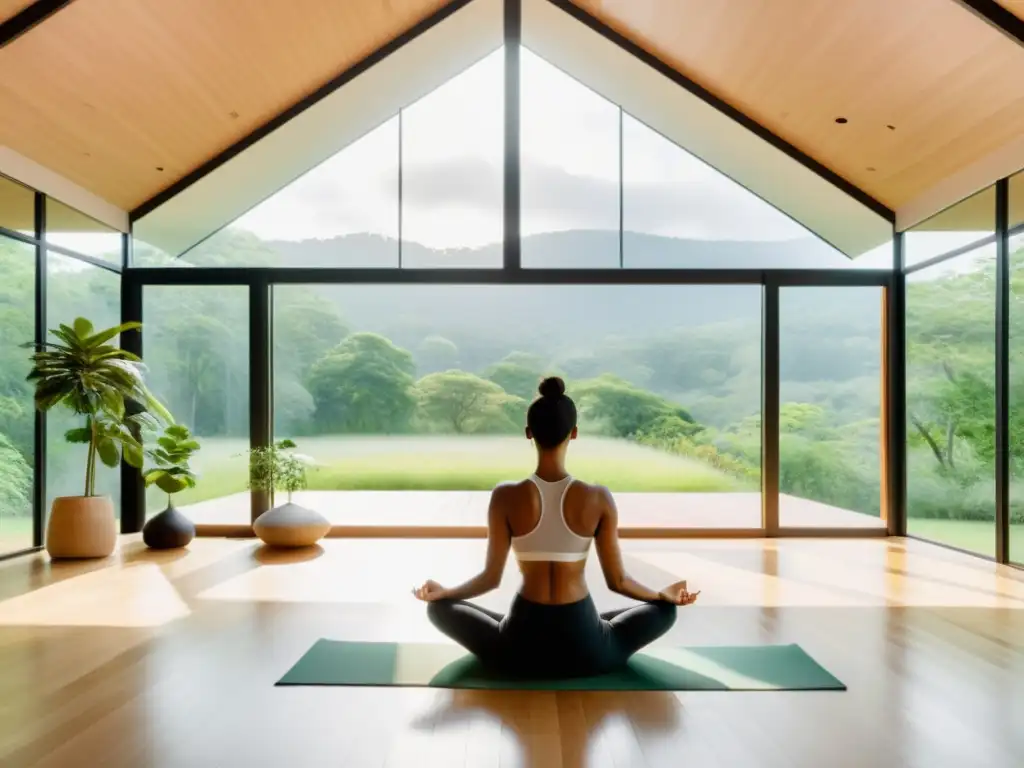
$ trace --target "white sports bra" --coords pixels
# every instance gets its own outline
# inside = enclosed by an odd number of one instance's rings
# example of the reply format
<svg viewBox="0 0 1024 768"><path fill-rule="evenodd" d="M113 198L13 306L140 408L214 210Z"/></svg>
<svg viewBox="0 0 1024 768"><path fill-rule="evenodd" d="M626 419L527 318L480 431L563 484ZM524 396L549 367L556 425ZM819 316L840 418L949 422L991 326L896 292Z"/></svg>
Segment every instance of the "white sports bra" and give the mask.
<svg viewBox="0 0 1024 768"><path fill-rule="evenodd" d="M534 483L540 492L541 504L540 518L535 528L525 535L512 537L511 545L519 561L579 562L586 559L593 537L583 537L574 533L565 522L563 505L566 492L574 480L570 475L556 482L547 482L533 474L529 479Z"/></svg>

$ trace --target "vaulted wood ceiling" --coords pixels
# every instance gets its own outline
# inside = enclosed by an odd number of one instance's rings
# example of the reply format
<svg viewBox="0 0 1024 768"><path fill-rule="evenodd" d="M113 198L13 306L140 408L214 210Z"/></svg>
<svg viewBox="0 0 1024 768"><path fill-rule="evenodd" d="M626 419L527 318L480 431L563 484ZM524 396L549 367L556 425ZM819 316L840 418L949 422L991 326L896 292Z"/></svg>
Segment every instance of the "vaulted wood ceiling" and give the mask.
<svg viewBox="0 0 1024 768"><path fill-rule="evenodd" d="M14 17L18 13L32 4L33 0L0 0L0 23Z"/></svg>
<svg viewBox="0 0 1024 768"><path fill-rule="evenodd" d="M0 51L0 144L5 144L125 209L132 209L446 4L444 0L85 0L73 2Z"/></svg>
<svg viewBox="0 0 1024 768"><path fill-rule="evenodd" d="M1024 121L1024 49L951 0L861 0L838 2L807 0L728 0L573 0L579 6L894 210L941 180L1020 135Z"/></svg>
<svg viewBox="0 0 1024 768"><path fill-rule="evenodd" d="M1024 20L1024 0L996 0L999 4L1023 20Z"/></svg>
<svg viewBox="0 0 1024 768"><path fill-rule="evenodd" d="M0 51L0 142L128 211L144 202L444 6L446 0L75 0ZM952 0L571 0L574 4L894 210L1021 136L1024 118L1024 48ZM0 21L31 4L26 0L0 0ZM1004 7L1024 18L1024 0L999 0Z"/></svg>

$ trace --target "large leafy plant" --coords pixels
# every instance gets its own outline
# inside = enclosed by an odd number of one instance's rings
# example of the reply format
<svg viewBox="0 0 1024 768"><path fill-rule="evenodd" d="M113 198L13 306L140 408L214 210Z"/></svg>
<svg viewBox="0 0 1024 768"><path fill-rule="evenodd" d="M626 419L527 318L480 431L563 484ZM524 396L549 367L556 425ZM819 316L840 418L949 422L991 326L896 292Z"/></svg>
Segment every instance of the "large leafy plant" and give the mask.
<svg viewBox="0 0 1024 768"><path fill-rule="evenodd" d="M156 441L156 447L147 452L154 466L145 471L143 477L147 486L155 485L168 495L168 503L173 494L195 487L197 478L190 465L190 461L194 453L200 449L200 444L192 435L188 428L182 425L170 425Z"/></svg>
<svg viewBox="0 0 1024 768"><path fill-rule="evenodd" d="M45 412L61 404L84 418L84 425L65 433L66 441L88 445L84 496L95 496L97 457L108 467L117 467L122 457L129 465L142 469L144 453L141 435L144 430L157 427L160 423L173 421L164 407L150 394L143 381L141 360L137 356L109 343L122 333L141 328L141 323L128 323L96 332L88 319L78 317L71 326L62 324L51 332L56 341L24 345L35 350L32 356L32 368L27 378L35 387L35 406Z"/></svg>

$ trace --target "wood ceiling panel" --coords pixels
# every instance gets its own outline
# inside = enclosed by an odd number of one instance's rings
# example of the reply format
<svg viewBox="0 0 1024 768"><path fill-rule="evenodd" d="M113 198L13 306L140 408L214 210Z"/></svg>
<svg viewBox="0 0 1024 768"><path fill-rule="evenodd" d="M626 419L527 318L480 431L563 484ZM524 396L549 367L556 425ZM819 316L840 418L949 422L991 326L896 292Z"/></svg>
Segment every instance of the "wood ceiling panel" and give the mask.
<svg viewBox="0 0 1024 768"><path fill-rule="evenodd" d="M1024 0L996 0L999 4L1023 20L1024 20Z"/></svg>
<svg viewBox="0 0 1024 768"><path fill-rule="evenodd" d="M1019 136L1024 120L1024 49L950 0L859 0L841 3L806 0L573 0L576 4L894 210L944 178ZM836 124L836 117L846 118L847 124Z"/></svg>
<svg viewBox="0 0 1024 768"><path fill-rule="evenodd" d="M6 21L12 18L27 7L32 4L34 0L0 0L0 22Z"/></svg>
<svg viewBox="0 0 1024 768"><path fill-rule="evenodd" d="M70 4L40 27L0 51L0 141L123 208L132 209L442 7L448 0L215 0L90 0Z"/></svg>

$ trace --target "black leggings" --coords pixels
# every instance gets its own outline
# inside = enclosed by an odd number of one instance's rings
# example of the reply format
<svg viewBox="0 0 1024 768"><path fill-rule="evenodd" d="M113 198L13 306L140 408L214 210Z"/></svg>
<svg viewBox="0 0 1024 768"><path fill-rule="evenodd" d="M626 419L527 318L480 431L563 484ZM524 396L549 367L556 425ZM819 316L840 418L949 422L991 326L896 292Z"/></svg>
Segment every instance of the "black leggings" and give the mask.
<svg viewBox="0 0 1024 768"><path fill-rule="evenodd" d="M590 597L574 603L559 605L538 604L517 595L508 614L503 615L464 601L436 601L428 604L427 613L434 626L478 657L484 665L502 672L531 677L582 676L604 673L624 666L631 655L668 631L676 620L676 605L659 601L599 614Z"/></svg>

